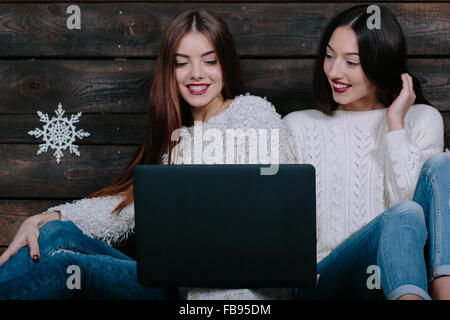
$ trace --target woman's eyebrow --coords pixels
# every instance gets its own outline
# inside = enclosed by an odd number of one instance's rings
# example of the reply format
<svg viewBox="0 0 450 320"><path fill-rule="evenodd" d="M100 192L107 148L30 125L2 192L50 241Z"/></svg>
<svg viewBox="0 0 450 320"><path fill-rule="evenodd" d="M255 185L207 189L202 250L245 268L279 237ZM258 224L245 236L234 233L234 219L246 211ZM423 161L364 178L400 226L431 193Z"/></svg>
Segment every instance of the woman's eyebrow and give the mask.
<svg viewBox="0 0 450 320"><path fill-rule="evenodd" d="M182 54L180 53L175 53L175 56L180 56L185 58L189 58L189 55ZM211 50L211 51L206 52L201 55L201 57L208 55L215 52L213 51L215 50Z"/></svg>
<svg viewBox="0 0 450 320"><path fill-rule="evenodd" d="M346 55L355 55L359 56L359 53L355 52L350 52L348 53L343 54ZM327 47L334 52L336 51L328 44L327 43Z"/></svg>

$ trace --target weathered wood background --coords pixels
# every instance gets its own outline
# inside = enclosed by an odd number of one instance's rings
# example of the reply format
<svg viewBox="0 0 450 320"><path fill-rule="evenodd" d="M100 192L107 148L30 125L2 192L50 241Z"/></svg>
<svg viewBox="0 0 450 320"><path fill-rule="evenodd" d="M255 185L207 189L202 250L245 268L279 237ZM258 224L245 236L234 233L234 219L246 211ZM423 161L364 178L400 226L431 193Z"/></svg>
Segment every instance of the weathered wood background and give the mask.
<svg viewBox="0 0 450 320"><path fill-rule="evenodd" d="M217 11L228 24L235 39L249 93L268 97L282 115L296 110L315 107L311 97L312 68L317 44L326 24L333 15L355 4L317 1L302 2L230 1L226 2L188 1L157 2L124 0L103 2L85 1L75 2L81 8L81 30L67 30L66 21L69 15L66 10L71 3L46 2L16 3L12 1L0 3L0 254L4 251L23 220L56 204L80 198L111 183L125 166L143 136L146 122L146 99L151 85L157 51L163 30L174 16L188 9L207 9ZM445 132L448 139L450 124L450 3L439 1L404 2L384 1L398 17L407 37L410 59L410 69L422 82L426 96L443 115L446 126ZM78 157L66 150L60 164L56 164L52 149L40 155L35 154L42 140L28 135L28 131L43 127L36 112L40 110L52 117L60 102L68 115L83 112L77 127L90 133L90 137L75 141L82 155Z"/></svg>

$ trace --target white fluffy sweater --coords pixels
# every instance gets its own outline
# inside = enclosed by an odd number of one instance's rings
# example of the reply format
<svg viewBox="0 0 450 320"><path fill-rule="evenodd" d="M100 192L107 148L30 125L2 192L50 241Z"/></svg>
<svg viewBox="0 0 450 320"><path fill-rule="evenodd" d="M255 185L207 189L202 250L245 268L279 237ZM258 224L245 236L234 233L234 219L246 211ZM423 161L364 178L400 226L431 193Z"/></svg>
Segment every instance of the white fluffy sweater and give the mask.
<svg viewBox="0 0 450 320"><path fill-rule="evenodd" d="M367 111L335 111L331 117L317 110L308 110L293 112L283 119L289 134L288 142L290 151L297 163L311 163L316 169L317 246L318 262L322 259L351 234L393 205L404 200L411 200L423 162L432 155L443 151L443 118L437 110L427 105L413 105L405 116L405 129L388 132L386 120L386 109Z"/></svg>
<svg viewBox="0 0 450 320"><path fill-rule="evenodd" d="M61 211L61 220L69 220L75 223L85 234L99 239L109 244L114 244L128 237L135 227L134 216L134 203L130 204L117 215L111 213L123 198L118 195L105 197L87 198L49 208L46 212L55 211ZM239 128L244 130L255 129L279 130L280 144L285 140L281 118L271 103L265 99L247 94L236 97L226 110L202 124L203 133L208 129L219 129L225 137L227 129ZM259 289L255 290L243 289L200 289L188 288L187 293L187 299L289 299L291 295L291 289ZM255 163L249 160L249 148L239 144L235 138L236 163ZM214 150L215 140L204 139L203 150ZM284 150L288 149L281 145L280 150L280 158L276 162L288 162L287 155ZM242 162L237 162L239 153L242 157L242 150L248 161ZM189 132L194 137L194 127L184 128L183 133ZM222 159L216 163L226 163L226 153L224 151ZM180 156L175 156L175 163L181 163ZM192 152L192 163L198 163L194 157L196 153ZM163 158L163 162L167 163L167 153ZM270 146L270 138L267 145ZM227 144L224 138L223 143Z"/></svg>

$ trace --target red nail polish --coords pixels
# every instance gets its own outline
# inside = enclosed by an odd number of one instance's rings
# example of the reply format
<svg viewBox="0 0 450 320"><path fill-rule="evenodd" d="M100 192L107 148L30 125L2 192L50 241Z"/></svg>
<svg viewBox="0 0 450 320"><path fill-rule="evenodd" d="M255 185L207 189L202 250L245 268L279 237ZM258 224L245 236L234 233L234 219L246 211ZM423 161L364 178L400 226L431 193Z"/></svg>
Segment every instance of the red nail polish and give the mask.
<svg viewBox="0 0 450 320"><path fill-rule="evenodd" d="M33 255L32 259L35 263L39 261L39 256L37 255Z"/></svg>

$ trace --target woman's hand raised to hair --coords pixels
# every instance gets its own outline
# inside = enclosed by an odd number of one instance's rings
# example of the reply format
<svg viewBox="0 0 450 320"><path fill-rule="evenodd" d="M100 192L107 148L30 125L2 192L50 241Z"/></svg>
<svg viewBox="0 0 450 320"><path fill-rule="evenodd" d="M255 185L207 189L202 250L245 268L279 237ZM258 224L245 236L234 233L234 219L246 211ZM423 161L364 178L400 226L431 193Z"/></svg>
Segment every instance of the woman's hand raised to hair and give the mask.
<svg viewBox="0 0 450 320"><path fill-rule="evenodd" d="M409 109L414 102L416 98L413 87L413 79L409 74L405 73L401 75L402 81L402 89L397 97L393 102L388 108L386 114L386 119L388 127L389 132L396 130L400 130L404 128L404 120L407 113Z"/></svg>
<svg viewBox="0 0 450 320"><path fill-rule="evenodd" d="M29 247L30 258L37 262L39 259L39 246L38 242L40 231L39 233L39 228L44 224L52 220L60 219L60 212L53 212L35 215L30 217L23 222L12 241L5 252L0 256L0 267L21 249L22 247L27 246Z"/></svg>

